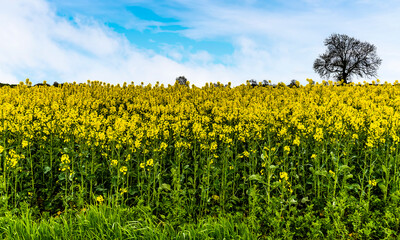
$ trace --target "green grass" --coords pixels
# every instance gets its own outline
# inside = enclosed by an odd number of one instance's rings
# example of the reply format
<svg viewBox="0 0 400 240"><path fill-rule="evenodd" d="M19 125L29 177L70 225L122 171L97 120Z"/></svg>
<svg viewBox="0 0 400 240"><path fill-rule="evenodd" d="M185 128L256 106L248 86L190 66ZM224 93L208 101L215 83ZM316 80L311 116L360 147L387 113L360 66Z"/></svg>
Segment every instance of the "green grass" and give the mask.
<svg viewBox="0 0 400 240"><path fill-rule="evenodd" d="M115 206L99 205L101 206L91 206L85 211L76 211L72 210L57 217L51 217L44 215L38 218L34 217L34 212L30 209L26 207L22 207L19 213L3 212L0 218L0 237L3 239L116 239L256 239L257 235L251 231L250 227L237 216L233 217L209 217L199 221L198 223L189 223L174 227L149 214L149 209L145 208L131 208Z"/></svg>
<svg viewBox="0 0 400 240"><path fill-rule="evenodd" d="M344 202L342 197L337 203L329 202L322 212L314 210L311 204L303 212L288 204L285 213L280 216L273 206L266 206L258 205L258 210L262 209L267 211L254 213L249 216L227 214L222 216L208 216L192 222L185 221L175 224L171 221L157 217L151 214L151 209L145 206L131 207L104 204L88 206L84 209L71 209L65 212L51 216L47 213L39 213L37 209L29 208L27 204L22 204L20 208L13 211L2 209L0 213L0 239L7 239L158 239L397 239L400 225L400 206L387 206L383 212L379 210L365 212L367 202L358 203L354 198ZM379 199L373 199L372 201L379 205Z"/></svg>

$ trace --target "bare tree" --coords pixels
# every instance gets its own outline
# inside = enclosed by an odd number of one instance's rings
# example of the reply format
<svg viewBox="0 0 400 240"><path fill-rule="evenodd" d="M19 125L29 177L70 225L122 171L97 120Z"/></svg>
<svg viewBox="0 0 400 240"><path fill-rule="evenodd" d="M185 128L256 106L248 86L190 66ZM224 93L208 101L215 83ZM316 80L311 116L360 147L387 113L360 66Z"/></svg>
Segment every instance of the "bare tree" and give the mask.
<svg viewBox="0 0 400 240"><path fill-rule="evenodd" d="M356 39L343 34L333 34L325 40L324 45L328 48L326 52L318 57L315 61L313 67L315 71L322 77L330 78L331 74L338 81L343 81L343 83L347 83L351 81L352 75L355 75L361 77L377 77L377 70L382 61L376 54L376 47L372 44L366 42L362 42Z"/></svg>

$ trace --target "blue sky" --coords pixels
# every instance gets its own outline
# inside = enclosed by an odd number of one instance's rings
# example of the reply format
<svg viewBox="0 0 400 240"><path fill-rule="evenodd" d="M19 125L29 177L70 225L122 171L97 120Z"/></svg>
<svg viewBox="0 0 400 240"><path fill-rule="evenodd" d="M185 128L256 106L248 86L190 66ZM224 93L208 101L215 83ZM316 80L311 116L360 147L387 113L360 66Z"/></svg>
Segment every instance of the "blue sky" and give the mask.
<svg viewBox="0 0 400 240"><path fill-rule="evenodd" d="M230 82L234 85L244 84L247 79L270 80L274 83L283 82L288 83L295 78L305 85L307 77L319 82L323 81L312 69L313 61L326 50L322 41L332 33L342 33L376 45L377 52L383 61L377 76L383 81L393 82L400 77L400 49L397 44L400 34L400 2L392 0L383 1L361 0L348 1L340 0L275 0L271 1L245 0L215 1L207 0L119 0L109 1L67 0L0 0L0 28L0 82L17 83L29 77L35 84L44 80L51 82L85 82L89 79L112 83L135 82L172 84L177 76L186 76L191 83L201 87L207 82ZM355 82L365 80L355 78Z"/></svg>

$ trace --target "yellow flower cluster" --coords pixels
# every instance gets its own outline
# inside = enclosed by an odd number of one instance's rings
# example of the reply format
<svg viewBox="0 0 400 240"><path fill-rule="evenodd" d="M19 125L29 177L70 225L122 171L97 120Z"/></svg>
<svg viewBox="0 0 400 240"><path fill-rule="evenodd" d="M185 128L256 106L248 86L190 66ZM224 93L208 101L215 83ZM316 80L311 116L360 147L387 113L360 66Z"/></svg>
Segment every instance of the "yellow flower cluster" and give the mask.
<svg viewBox="0 0 400 240"><path fill-rule="evenodd" d="M29 144L29 142L25 140L24 140L21 142L22 148L26 148Z"/></svg>
<svg viewBox="0 0 400 240"><path fill-rule="evenodd" d="M118 160L113 159L115 160L111 160L111 164L112 168L113 166L117 166L118 164Z"/></svg>
<svg viewBox="0 0 400 240"><path fill-rule="evenodd" d="M104 200L103 196L101 195L100 195L96 197L96 201L100 203L101 204Z"/></svg>
<svg viewBox="0 0 400 240"><path fill-rule="evenodd" d="M280 179L285 180L283 182L283 188L286 189L287 186L287 189L291 194L293 191L291 187L292 186L290 182L287 180L289 180L288 173L286 172L280 172ZM281 182L283 181L280 180L278 181Z"/></svg>
<svg viewBox="0 0 400 240"><path fill-rule="evenodd" d="M61 157L61 162L59 170L63 172L71 169L70 166L70 161L71 163L69 156L70 155L64 154Z"/></svg>
<svg viewBox="0 0 400 240"><path fill-rule="evenodd" d="M284 152L289 153L290 151L290 147L288 146L284 146Z"/></svg>
<svg viewBox="0 0 400 240"><path fill-rule="evenodd" d="M153 159L149 159L146 164L146 165L151 167L155 164L154 163Z"/></svg>
<svg viewBox="0 0 400 240"><path fill-rule="evenodd" d="M120 172L124 174L125 176L128 170L126 166L122 166L120 169Z"/></svg>
<svg viewBox="0 0 400 240"><path fill-rule="evenodd" d="M120 190L120 194L123 195L123 194L128 192L129 191L125 188L121 188Z"/></svg>
<svg viewBox="0 0 400 240"><path fill-rule="evenodd" d="M87 161L99 161L93 166L99 166L108 161L114 172L129 176L129 171L137 169L150 169L156 165L161 166L168 151L168 158L180 157L184 161L191 161L195 157L207 159L205 163L217 167L227 159L235 159L234 169L231 162L224 166L232 170L241 171L241 161L247 161L249 157L256 160L260 145L272 141L263 154L271 158L283 152L286 159L290 159L304 146L319 148L323 145L329 146L333 143L350 144L348 155L352 146L357 145L368 150L384 145L392 151L397 151L400 140L400 91L398 83L375 86L367 84L339 86L332 84L310 84L296 88L288 88L282 85L275 88L271 86L264 87L244 85L233 88L229 85L225 87L207 84L203 87L176 85L165 86L161 84L143 86L131 84L113 85L96 81L83 84L65 84L61 87L31 87L31 82L13 87L0 87L0 134L7 137L6 142L0 142L0 154L7 167L16 167L23 154L33 149L38 151L59 141L60 147L69 146L73 149L96 155L92 158L76 155L67 151L57 161L61 171L79 170L89 165ZM282 172L279 179L288 181L288 173ZM312 154L310 159L321 160L322 155ZM74 167L79 162L83 162L81 166ZM310 148L311 153L319 151Z"/></svg>
<svg viewBox="0 0 400 240"><path fill-rule="evenodd" d="M66 165L70 163L70 159L68 155L67 154L63 154L61 158L61 163Z"/></svg>
<svg viewBox="0 0 400 240"><path fill-rule="evenodd" d="M377 182L374 178L373 180L369 180L368 184L369 182L369 185L374 186L378 185L377 184Z"/></svg>
<svg viewBox="0 0 400 240"><path fill-rule="evenodd" d="M11 149L8 153L7 157L6 158L6 169L13 168L15 168L20 160L25 158L26 157L22 154L18 154L14 151L16 150Z"/></svg>
<svg viewBox="0 0 400 240"><path fill-rule="evenodd" d="M300 144L300 139L301 138L297 137L293 140L293 144L299 146Z"/></svg>
<svg viewBox="0 0 400 240"><path fill-rule="evenodd" d="M280 172L280 179L285 179L283 180L288 181L288 173L286 172Z"/></svg>
<svg viewBox="0 0 400 240"><path fill-rule="evenodd" d="M248 141L250 137L263 139L266 128L271 123L280 139L292 139L293 130L299 130L301 135L312 135L316 141L321 141L327 135L347 134L349 130L368 130L374 141L381 137L385 126L392 122L388 118L398 102L392 98L398 91L393 85L353 87L341 87L314 85L309 85L295 89L283 88L250 88L244 85L236 88L216 88L212 87L198 88L190 88L178 86L167 88L160 86L148 87L129 85L125 87L112 86L98 82L89 82L88 84L76 85L70 84L62 88L34 88L24 92L17 89L1 88L3 113L12 131L42 129L44 133L54 132L54 127L60 126L66 134L71 126L80 123L83 127L72 132L77 137L89 137L96 145L106 147L104 141L117 139L125 133L132 137L134 148L140 148L146 139L160 138L169 139L171 132L179 132L184 140L186 136L202 140L212 140L211 150L215 150L218 142L229 143L235 133L240 140ZM13 108L12 101L19 101L21 107ZM188 142L178 142L180 147L189 147ZM35 118L39 120L31 127L27 124ZM15 121L6 116L17 116L19 121ZM140 124L145 118L148 124ZM14 100L10 97L16 95L18 99ZM28 130L24 135L32 136ZM294 139L293 143L297 146L298 140ZM233 126L225 123L236 122ZM195 101L190 100L196 95ZM17 88L27 88L23 85ZM48 137L46 133L42 137ZM65 100L61 96L66 96Z"/></svg>
<svg viewBox="0 0 400 240"><path fill-rule="evenodd" d="M140 163L140 168L145 168L146 166L151 167L153 167L154 163L154 160L153 159L149 159L145 162Z"/></svg>
<svg viewBox="0 0 400 240"><path fill-rule="evenodd" d="M324 136L323 133L323 129L321 128L317 128L315 133L314 138L317 142L321 142L322 141Z"/></svg>
<svg viewBox="0 0 400 240"><path fill-rule="evenodd" d="M167 143L163 142L160 144L160 149L161 151L165 151L167 149L168 145Z"/></svg>

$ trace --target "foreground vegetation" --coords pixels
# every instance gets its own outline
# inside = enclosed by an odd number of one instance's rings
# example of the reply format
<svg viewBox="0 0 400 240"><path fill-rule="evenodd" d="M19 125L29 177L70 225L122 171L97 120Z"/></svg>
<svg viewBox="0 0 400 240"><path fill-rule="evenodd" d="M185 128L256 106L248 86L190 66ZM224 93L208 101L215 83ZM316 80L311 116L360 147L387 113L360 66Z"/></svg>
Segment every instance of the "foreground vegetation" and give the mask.
<svg viewBox="0 0 400 240"><path fill-rule="evenodd" d="M59 87L42 86L30 87L29 81L12 88L7 86L0 88L0 207L0 236L11 239L26 236L37 238L96 238L95 231L102 234L100 238L168 238L193 239L214 238L275 239L308 238L391 239L400 236L400 164L399 159L400 125L400 84L360 85L310 84L297 88L243 85L234 88L210 85L200 88L176 84L172 86L112 85L96 82L79 85L70 83Z"/></svg>
<svg viewBox="0 0 400 240"><path fill-rule="evenodd" d="M183 223L179 227L175 228L167 223L159 221L152 216L149 208L141 207L142 208L134 207L130 208L114 206L99 205L84 209L79 212L68 212L55 217L50 217L46 215L42 216L40 221L35 221L34 213L23 205L19 216L14 216L9 212L4 216L0 216L0 238L5 239L80 239L84 240L89 239L250 239L256 239L257 235L251 231L241 217L230 217L218 218L208 217L196 223Z"/></svg>

